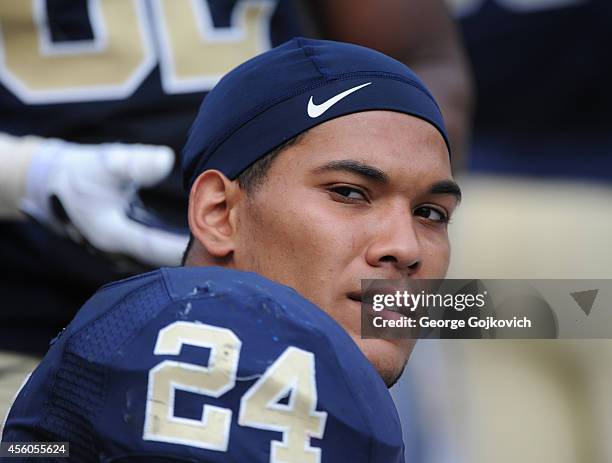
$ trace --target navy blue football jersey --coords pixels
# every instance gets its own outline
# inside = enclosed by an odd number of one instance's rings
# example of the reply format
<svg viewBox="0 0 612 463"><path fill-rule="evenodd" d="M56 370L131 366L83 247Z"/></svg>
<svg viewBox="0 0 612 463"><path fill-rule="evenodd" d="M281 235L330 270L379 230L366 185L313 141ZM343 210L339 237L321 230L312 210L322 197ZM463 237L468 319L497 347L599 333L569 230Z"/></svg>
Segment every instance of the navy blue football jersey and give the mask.
<svg viewBox="0 0 612 463"><path fill-rule="evenodd" d="M50 0L42 1L2 0L0 4L0 131L19 136L35 135L82 143L124 142L168 145L179 154L202 99L222 75L249 58L302 33L300 20L292 0L200 0L190 1L158 0L95 1L77 0ZM77 308L101 285L126 276L127 272L104 259L36 224L0 221L0 292L3 298L0 314L0 349L45 353L50 339L72 318ZM154 188L141 192L143 203L167 224L186 228L186 198L176 168L169 180Z"/></svg>
<svg viewBox="0 0 612 463"><path fill-rule="evenodd" d="M68 441L72 460L82 462L164 461L221 462L374 462L387 463L404 462L400 423L393 403L383 381L346 332L324 312L291 289L254 274L214 267L190 267L159 270L106 286L96 293L84 306L54 344L20 392L10 412L3 435L3 442L42 441Z"/></svg>
<svg viewBox="0 0 612 463"><path fill-rule="evenodd" d="M611 182L612 178L612 85L612 62L609 58L609 47L612 42L612 2L607 0L451 0L461 6L460 23L465 45L473 67L477 96L470 165L472 171L493 173L574 178Z"/></svg>

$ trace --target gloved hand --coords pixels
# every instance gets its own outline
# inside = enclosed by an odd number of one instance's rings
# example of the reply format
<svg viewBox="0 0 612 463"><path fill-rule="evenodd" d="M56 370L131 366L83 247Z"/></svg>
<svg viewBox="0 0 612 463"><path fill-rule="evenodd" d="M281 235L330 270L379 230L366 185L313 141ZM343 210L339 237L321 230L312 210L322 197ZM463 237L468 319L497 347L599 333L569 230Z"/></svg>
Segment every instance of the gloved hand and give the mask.
<svg viewBox="0 0 612 463"><path fill-rule="evenodd" d="M169 174L173 166L174 154L169 147L118 143L94 145L75 144L57 140L45 140L33 156L28 173L25 198L21 202L21 209L36 220L45 224L58 233L69 237L78 243L90 245L106 254L127 256L141 263L153 266L178 265L188 240L186 235L149 227L128 217L129 202L138 188L151 186L159 182Z"/></svg>

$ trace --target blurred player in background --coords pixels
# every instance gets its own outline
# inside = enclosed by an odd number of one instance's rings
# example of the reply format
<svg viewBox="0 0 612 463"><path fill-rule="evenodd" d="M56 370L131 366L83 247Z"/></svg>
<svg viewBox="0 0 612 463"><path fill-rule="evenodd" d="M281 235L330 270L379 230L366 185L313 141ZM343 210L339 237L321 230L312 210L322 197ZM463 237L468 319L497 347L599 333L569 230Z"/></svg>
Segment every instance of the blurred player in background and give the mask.
<svg viewBox="0 0 612 463"><path fill-rule="evenodd" d="M34 1L8 0L0 3L0 111L3 115L0 124L0 253L2 306L0 312L0 350L40 355L46 351L48 344L93 290L102 284L148 266L177 264L185 238L185 198L179 189L172 157L181 145L202 96L211 89L221 75L240 62L295 35L304 33L364 44L384 52L412 66L424 78L439 101L447 119L455 160L460 160L469 118L470 98L469 78L453 25L442 2L429 0L341 1L298 2L286 1L170 1L166 0ZM0 414L26 372L37 360L8 354L0 357L3 379L0 383Z"/></svg>
<svg viewBox="0 0 612 463"><path fill-rule="evenodd" d="M345 43L296 38L235 68L208 94L192 127L181 160L184 183L189 190L189 228L193 238L186 253L186 267L159 270L105 286L83 308L51 348L12 406L3 436L4 442L69 441L73 458L83 461L236 461L337 462L404 462L400 425L387 388L397 381L412 349L414 340L361 339L362 279L443 278L448 268L450 253L447 225L462 195L451 174L449 141L438 104L416 75L403 64L373 50Z"/></svg>
<svg viewBox="0 0 612 463"><path fill-rule="evenodd" d="M612 179L612 135L609 128L612 123L612 89L609 84L612 74L607 44L612 41L612 4L604 0L502 0L468 1L455 1L464 38L474 71L478 101L468 167L467 187L475 199L464 212L466 226L460 216L455 237L463 245L457 248L456 262L459 273L549 278L560 277L596 278L610 275L607 239L610 229L608 209ZM486 226L468 230L468 224L478 217L486 221ZM516 230L500 244L499 239L509 227Z"/></svg>
<svg viewBox="0 0 612 463"><path fill-rule="evenodd" d="M458 0L449 2L456 8L475 79L477 100L472 145L468 158L468 176L460 177L466 200L450 230L454 247L449 276L460 278L611 278L612 194L612 62L609 58L609 45L612 41L612 3L606 0ZM428 462L527 462L602 463L611 461L612 405L609 392L612 388L612 350L609 341L561 341L548 342L488 341L419 343L405 379L414 378L426 393L421 421L430 439ZM609 309L601 295L595 301L590 317ZM397 399L399 403L415 396L414 390Z"/></svg>

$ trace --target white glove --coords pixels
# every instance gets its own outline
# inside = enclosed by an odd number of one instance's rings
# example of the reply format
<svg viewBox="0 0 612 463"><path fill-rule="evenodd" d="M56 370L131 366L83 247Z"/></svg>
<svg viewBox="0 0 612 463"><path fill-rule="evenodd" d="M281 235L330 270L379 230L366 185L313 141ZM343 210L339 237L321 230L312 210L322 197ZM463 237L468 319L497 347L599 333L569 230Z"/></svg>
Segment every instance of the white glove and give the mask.
<svg viewBox="0 0 612 463"><path fill-rule="evenodd" d="M169 174L173 166L174 154L170 147L119 143L92 145L84 145L55 140L45 140L34 154L29 168L25 195L20 208L27 214L50 227L55 231L79 242L85 241L104 253L125 255L142 263L154 266L178 265L188 240L186 235L149 227L130 219L127 214L129 202L139 187L147 187L156 184ZM51 199L57 196L69 220L69 224L54 212Z"/></svg>

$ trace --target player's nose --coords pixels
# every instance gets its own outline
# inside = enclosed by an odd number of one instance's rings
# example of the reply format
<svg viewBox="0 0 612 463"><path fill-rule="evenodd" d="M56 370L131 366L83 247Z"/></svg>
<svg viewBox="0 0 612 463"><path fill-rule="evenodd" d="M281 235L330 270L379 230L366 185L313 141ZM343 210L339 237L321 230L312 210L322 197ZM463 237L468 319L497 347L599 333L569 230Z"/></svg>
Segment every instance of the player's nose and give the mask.
<svg viewBox="0 0 612 463"><path fill-rule="evenodd" d="M375 233L366 251L366 262L373 267L392 267L395 271L400 270L403 276L416 274L422 266L422 250L418 235L415 228L416 224L413 215L401 210L401 214L393 214L377 224Z"/></svg>

